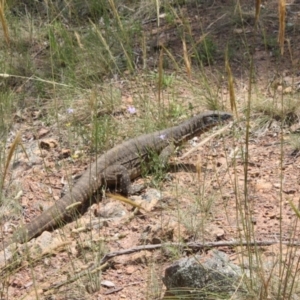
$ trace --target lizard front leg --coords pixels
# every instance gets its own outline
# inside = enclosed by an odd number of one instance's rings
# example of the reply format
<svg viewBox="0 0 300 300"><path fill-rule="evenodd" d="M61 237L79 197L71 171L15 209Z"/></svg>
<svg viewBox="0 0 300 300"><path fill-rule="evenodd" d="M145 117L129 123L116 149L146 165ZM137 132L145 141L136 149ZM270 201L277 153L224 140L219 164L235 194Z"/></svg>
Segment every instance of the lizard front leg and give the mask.
<svg viewBox="0 0 300 300"><path fill-rule="evenodd" d="M103 173L103 185L107 187L115 187L116 189L122 191L120 192L126 196L127 196L132 193L131 192L132 188L131 187L131 181L130 174L126 167L122 165L114 165L107 167Z"/></svg>

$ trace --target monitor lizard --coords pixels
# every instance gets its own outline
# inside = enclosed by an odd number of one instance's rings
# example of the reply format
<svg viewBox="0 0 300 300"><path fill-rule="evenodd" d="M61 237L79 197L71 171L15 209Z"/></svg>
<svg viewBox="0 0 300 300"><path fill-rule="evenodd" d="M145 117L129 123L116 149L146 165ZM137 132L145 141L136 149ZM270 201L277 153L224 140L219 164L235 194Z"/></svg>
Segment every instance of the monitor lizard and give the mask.
<svg viewBox="0 0 300 300"><path fill-rule="evenodd" d="M230 113L215 111L209 111L199 114L176 126L130 139L109 150L105 153L97 157L96 161L91 164L71 189L52 206L43 212L29 223L17 229L12 238L8 241L2 242L2 249L12 243L24 243L39 235L47 230L51 230L75 218L76 212L82 211L90 205L92 197L99 189L119 185L121 192L126 195L130 193L131 185L131 181L141 175L142 165L149 163L150 156L154 153L158 154L162 162L166 162L171 154L174 147L195 136L205 131L219 123L232 118Z"/></svg>

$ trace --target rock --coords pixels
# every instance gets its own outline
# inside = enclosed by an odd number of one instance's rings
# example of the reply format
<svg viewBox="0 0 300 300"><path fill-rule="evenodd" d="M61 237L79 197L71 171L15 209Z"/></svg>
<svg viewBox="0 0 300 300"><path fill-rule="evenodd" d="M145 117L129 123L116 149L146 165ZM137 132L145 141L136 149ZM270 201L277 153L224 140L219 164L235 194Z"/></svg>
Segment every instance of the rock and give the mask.
<svg viewBox="0 0 300 300"><path fill-rule="evenodd" d="M106 280L102 280L101 283L101 285L107 287L107 288L111 288L115 287L115 284L111 281Z"/></svg>
<svg viewBox="0 0 300 300"><path fill-rule="evenodd" d="M33 245L34 249L38 252L39 250L42 254L46 249L48 249L51 244L53 241L52 233L47 231L45 231L38 237L37 237L35 242ZM33 249L30 250L33 251Z"/></svg>
<svg viewBox="0 0 300 300"><path fill-rule="evenodd" d="M141 195L137 196L135 195L131 196L131 199L135 201L138 205L141 205L144 209L145 211L150 212L156 208L158 203L160 203L160 202L162 198L162 193L158 190L153 188L149 188L146 192ZM143 211L140 212L143 213Z"/></svg>
<svg viewBox="0 0 300 300"><path fill-rule="evenodd" d="M232 294L237 288L237 286L241 286L242 269L238 266L230 262L228 257L224 252L213 250L208 253L208 255L198 255L191 257L182 259L176 262L165 270L165 275L163 281L167 288L167 295L189 295L189 299L207 299L208 295L227 294ZM241 287L238 288L241 292Z"/></svg>
<svg viewBox="0 0 300 300"><path fill-rule="evenodd" d="M123 206L119 203L115 202L109 202L103 206L103 205L99 207L99 209L94 211L95 216L104 219L119 219L125 216L126 216L127 213Z"/></svg>
<svg viewBox="0 0 300 300"><path fill-rule="evenodd" d="M49 231L44 231L40 236L35 239L34 239L27 243L25 250L29 252L31 258L34 258L43 256L47 254L55 252L58 248L63 246L68 242L67 238L62 239L61 236L55 237L54 233L48 232Z"/></svg>
<svg viewBox="0 0 300 300"><path fill-rule="evenodd" d="M0 252L0 269L4 268L9 265L13 263L16 258L16 254L18 249L17 248L17 244L15 243L13 243L11 244L1 251Z"/></svg>
<svg viewBox="0 0 300 300"><path fill-rule="evenodd" d="M223 239L224 239L225 233L224 229L219 226L218 226L214 224L208 224L205 229L205 231L206 235L214 241L219 241Z"/></svg>

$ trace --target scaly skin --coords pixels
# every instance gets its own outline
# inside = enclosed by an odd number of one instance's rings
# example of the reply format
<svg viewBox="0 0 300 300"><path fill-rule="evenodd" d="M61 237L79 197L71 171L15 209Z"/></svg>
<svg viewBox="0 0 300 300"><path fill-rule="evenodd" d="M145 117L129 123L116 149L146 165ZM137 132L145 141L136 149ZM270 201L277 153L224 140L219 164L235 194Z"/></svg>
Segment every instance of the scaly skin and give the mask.
<svg viewBox="0 0 300 300"><path fill-rule="evenodd" d="M124 193L128 194L131 180L141 175L141 165L149 159L149 153L163 154L164 158L168 158L170 154L165 151L170 144L178 145L191 138L206 131L217 124L232 118L231 114L225 112L209 111L197 115L190 119L178 125L167 129L144 135L128 140L108 151L104 154L97 157L96 161L90 165L80 178L72 189L52 206L25 226L18 229L10 241L3 243L4 248L12 242L23 243L39 235L46 230L52 230L70 220L75 218L78 211L82 211L91 204L91 197L102 187L112 187L117 184L116 177Z"/></svg>

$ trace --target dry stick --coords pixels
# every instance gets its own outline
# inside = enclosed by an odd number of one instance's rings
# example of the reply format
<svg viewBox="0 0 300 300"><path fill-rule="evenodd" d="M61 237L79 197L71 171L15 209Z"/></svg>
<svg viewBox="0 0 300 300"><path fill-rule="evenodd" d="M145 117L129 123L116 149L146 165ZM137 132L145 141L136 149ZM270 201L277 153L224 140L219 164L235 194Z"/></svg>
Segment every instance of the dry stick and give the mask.
<svg viewBox="0 0 300 300"><path fill-rule="evenodd" d="M134 282L130 283L120 287L116 288L112 290L110 290L102 294L107 295L118 292L118 291L122 290L127 287L129 286L136 285L140 284L140 283L144 282L144 280L140 280L142 281Z"/></svg>
<svg viewBox="0 0 300 300"><path fill-rule="evenodd" d="M186 158L188 156L193 152L195 151L216 136L219 135L228 129L231 125L232 124L229 124L227 125L216 132L203 140L198 144L179 158L183 159Z"/></svg>
<svg viewBox="0 0 300 300"><path fill-rule="evenodd" d="M100 263L104 263L116 256L120 256L121 255L134 253L139 251L148 250L153 250L158 249L163 247L174 246L178 246L186 248L196 249L198 250L206 248L224 247L245 246L249 245L252 246L267 246L279 243L290 246L300 246L300 243L285 241L280 242L280 241L275 240L273 241L251 241L249 242L245 241L237 242L239 241L223 242L210 242L206 243L192 242L186 244L178 243L171 243L148 245L139 246L132 248L114 252L109 253L105 255L102 259Z"/></svg>
<svg viewBox="0 0 300 300"><path fill-rule="evenodd" d="M223 18L228 14L226 13L223 14L223 15L218 18L218 19L213 21L212 23L207 26L206 30L210 29L210 27L211 27L217 22Z"/></svg>
<svg viewBox="0 0 300 300"><path fill-rule="evenodd" d="M281 241L276 240L272 241L251 241L249 242L245 241L237 242L239 241L223 242L210 242L206 243L192 242L186 244L178 243L171 243L148 245L139 246L132 248L114 252L109 253L104 256L101 260L99 265L95 265L67 280L60 283L51 285L47 288L42 289L46 291L52 290L61 287L66 284L73 282L86 275L95 273L95 272L103 269L108 266L107 261L114 257L126 254L130 254L141 251L146 250L153 250L158 249L164 247L172 247L176 246L198 250L209 248L222 247L252 246L267 246L279 243L290 246L300 246L300 241L299 243L286 241Z"/></svg>
<svg viewBox="0 0 300 300"><path fill-rule="evenodd" d="M124 287L119 287L115 288L104 293L102 294L107 295L111 294L116 293L124 289Z"/></svg>

